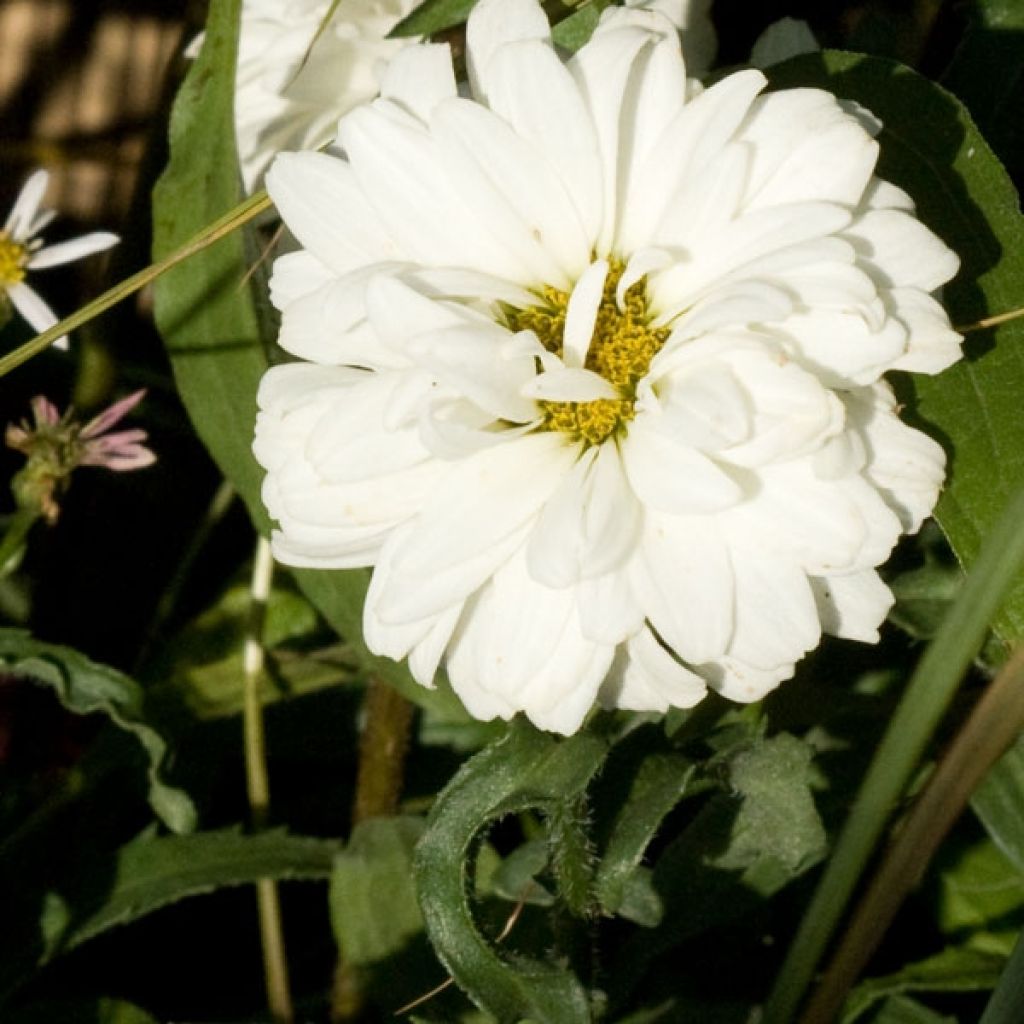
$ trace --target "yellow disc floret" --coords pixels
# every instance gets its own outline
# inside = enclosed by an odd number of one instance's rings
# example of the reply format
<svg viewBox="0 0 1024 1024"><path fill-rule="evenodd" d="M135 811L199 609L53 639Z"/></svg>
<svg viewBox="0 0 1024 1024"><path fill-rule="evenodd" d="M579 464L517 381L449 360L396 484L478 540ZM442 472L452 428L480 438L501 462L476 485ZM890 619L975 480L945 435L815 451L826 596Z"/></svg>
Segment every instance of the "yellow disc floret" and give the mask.
<svg viewBox="0 0 1024 1024"><path fill-rule="evenodd" d="M25 267L29 255L27 247L13 240L7 231L0 231L0 289L5 289L22 281L25 276Z"/></svg>
<svg viewBox="0 0 1024 1024"><path fill-rule="evenodd" d="M589 446L601 444L634 418L636 384L647 372L651 361L668 337L669 329L651 327L647 306L646 285L643 278L625 291L621 309L616 298L616 289L626 266L620 261L611 259L584 367L601 375L623 396L619 399L601 399L585 402L540 401L544 416L543 429L559 431ZM532 330L547 350L561 357L569 293L546 286L538 292L539 304L521 309L505 309L506 324L513 331Z"/></svg>

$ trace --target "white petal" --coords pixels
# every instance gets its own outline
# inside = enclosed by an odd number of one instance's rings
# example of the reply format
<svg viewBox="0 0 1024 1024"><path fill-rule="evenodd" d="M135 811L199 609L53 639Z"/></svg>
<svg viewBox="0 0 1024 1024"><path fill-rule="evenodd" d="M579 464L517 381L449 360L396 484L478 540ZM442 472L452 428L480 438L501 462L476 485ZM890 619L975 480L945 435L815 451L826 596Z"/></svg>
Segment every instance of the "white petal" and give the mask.
<svg viewBox="0 0 1024 1024"><path fill-rule="evenodd" d="M489 65L503 46L522 40L550 40L550 30L547 18L537 0L481 0L474 7L468 20L466 31L466 65L474 95L485 101L489 92Z"/></svg>
<svg viewBox="0 0 1024 1024"><path fill-rule="evenodd" d="M49 173L45 170L41 169L36 171L25 181L5 222L4 229L17 242L25 242L30 238L29 230L41 203L49 182Z"/></svg>
<svg viewBox="0 0 1024 1024"><path fill-rule="evenodd" d="M601 304L609 267L608 262L600 258L590 265L574 287L567 304L563 337L562 359L567 367L580 368L584 366L594 332L597 314Z"/></svg>
<svg viewBox="0 0 1024 1024"><path fill-rule="evenodd" d="M639 630L644 623L644 612L633 592L628 564L620 569L595 578L581 581L576 588L578 616L583 635L589 639L608 644L618 644Z"/></svg>
<svg viewBox="0 0 1024 1024"><path fill-rule="evenodd" d="M333 280L335 276L328 267L310 253L303 250L283 254L274 261L269 282L270 298L276 309L282 310L290 303L314 291Z"/></svg>
<svg viewBox="0 0 1024 1024"><path fill-rule="evenodd" d="M401 258L403 254L367 203L348 164L330 155L312 152L279 154L266 174L266 187L282 218L301 244L335 272L341 274L369 262Z"/></svg>
<svg viewBox="0 0 1024 1024"><path fill-rule="evenodd" d="M730 507L743 498L743 490L729 474L705 455L668 435L646 426L646 418L632 424L622 445L623 460L630 483L640 500L647 506L671 513L709 513Z"/></svg>
<svg viewBox="0 0 1024 1024"><path fill-rule="evenodd" d="M784 17L770 24L758 37L751 50L750 63L755 67L763 69L799 55L819 51L820 46L806 21L789 17Z"/></svg>
<svg viewBox="0 0 1024 1024"><path fill-rule="evenodd" d="M894 602L893 594L874 570L868 570L861 573L810 579L817 604L823 630L831 635L876 644L879 639L878 629Z"/></svg>
<svg viewBox="0 0 1024 1024"><path fill-rule="evenodd" d="M533 279L560 288L566 288L590 263L591 243L560 178L528 142L519 137L501 118L478 104L462 99L451 99L436 107L431 124L448 178L479 229L501 239Z"/></svg>
<svg viewBox="0 0 1024 1024"><path fill-rule="evenodd" d="M819 643L821 627L816 604L806 574L794 565L766 554L759 556L733 552L732 563L735 586L735 627L728 653L740 662L765 671L792 664Z"/></svg>
<svg viewBox="0 0 1024 1024"><path fill-rule="evenodd" d="M381 78L380 93L382 97L396 101L425 122L429 121L433 108L444 99L454 97L457 93L450 48L446 45L424 43L405 47L388 64Z"/></svg>
<svg viewBox="0 0 1024 1024"><path fill-rule="evenodd" d="M644 533L642 558L632 564L631 581L638 603L644 608L647 618L670 648L689 664L697 664L717 658L725 651L733 631L733 574L728 553L712 520L702 517L680 517L649 513Z"/></svg>
<svg viewBox="0 0 1024 1024"><path fill-rule="evenodd" d="M43 333L58 322L58 317L44 300L29 286L22 281L7 287L7 296L15 308L38 333ZM54 345L65 350L68 346L68 335L55 340Z"/></svg>
<svg viewBox="0 0 1024 1024"><path fill-rule="evenodd" d="M685 187L685 183L696 176L716 157L742 121L753 99L766 85L765 77L758 71L745 71L728 76L705 91L681 110L646 159L637 168L621 219L618 241L626 253L632 251L656 239L667 205L675 192Z"/></svg>
<svg viewBox="0 0 1024 1024"><path fill-rule="evenodd" d="M38 270L74 261L94 253L108 249L119 241L119 236L108 232L96 232L40 249L33 253L27 263L29 269Z"/></svg>
<svg viewBox="0 0 1024 1024"><path fill-rule="evenodd" d="M640 538L641 510L625 478L615 445L607 444L586 451L544 506L531 534L526 555L530 576L549 587L565 587L584 579L604 575L624 563Z"/></svg>
<svg viewBox="0 0 1024 1024"><path fill-rule="evenodd" d="M951 326L946 312L935 299L918 289L896 288L890 294L893 304L892 312L907 327L909 334L906 352L893 362L892 368L912 372L931 374L939 373L958 360L962 355L963 338Z"/></svg>
<svg viewBox="0 0 1024 1024"><path fill-rule="evenodd" d="M881 283L889 287L913 286L931 292L951 279L959 268L959 258L939 238L912 215L904 211L891 209L864 212L842 233L857 245L858 252Z"/></svg>
<svg viewBox="0 0 1024 1024"><path fill-rule="evenodd" d="M671 707L689 708L700 702L707 693L707 685L701 677L681 664L659 643L650 630L644 628L628 641L628 657L620 659L602 688L600 695L602 707L641 711L647 710L665 712Z"/></svg>
<svg viewBox="0 0 1024 1024"><path fill-rule="evenodd" d="M488 67L488 98L490 107L508 122L520 137L535 145L538 160L546 158L559 176L576 211L590 246L595 245L602 218L602 172L596 139L584 101L572 76L547 42L525 41L502 46Z"/></svg>
<svg viewBox="0 0 1024 1024"><path fill-rule="evenodd" d="M469 564L469 570L455 589L458 595L439 607L447 607L479 587L508 553L493 555L503 541L517 538L518 532L533 521L575 459L575 454L556 433L539 433L485 449L451 466L443 487L430 497L416 518L408 540L395 557L393 586L381 601L380 614L391 622L419 618L433 610L435 585L443 574Z"/></svg>
<svg viewBox="0 0 1024 1024"><path fill-rule="evenodd" d="M621 397L614 387L604 378L593 370L558 368L536 375L520 388L520 393L525 397L541 400L561 402L587 402L603 399L617 399Z"/></svg>

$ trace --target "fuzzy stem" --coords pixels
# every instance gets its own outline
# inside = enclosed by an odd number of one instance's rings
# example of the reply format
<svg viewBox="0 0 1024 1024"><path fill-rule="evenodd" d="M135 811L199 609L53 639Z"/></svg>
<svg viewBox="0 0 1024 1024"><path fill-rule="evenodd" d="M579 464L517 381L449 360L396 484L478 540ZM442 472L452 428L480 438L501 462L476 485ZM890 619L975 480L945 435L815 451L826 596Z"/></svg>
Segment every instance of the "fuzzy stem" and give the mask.
<svg viewBox="0 0 1024 1024"><path fill-rule="evenodd" d="M247 791L253 827L258 830L266 827L269 819L269 786L260 690L265 660L262 636L273 571L273 562L269 541L260 536L257 545L252 577L250 617L244 649L244 700L243 723ZM269 1008L276 1024L290 1024L295 1019L290 994L280 909L276 884L272 879L260 879L256 885L265 981Z"/></svg>

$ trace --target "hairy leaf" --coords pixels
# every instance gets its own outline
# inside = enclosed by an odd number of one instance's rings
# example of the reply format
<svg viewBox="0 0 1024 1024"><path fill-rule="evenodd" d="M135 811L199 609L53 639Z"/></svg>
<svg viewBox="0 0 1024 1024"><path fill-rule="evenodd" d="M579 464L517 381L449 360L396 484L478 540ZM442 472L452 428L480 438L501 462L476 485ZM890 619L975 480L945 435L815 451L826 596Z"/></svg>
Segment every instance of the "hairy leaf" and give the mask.
<svg viewBox="0 0 1024 1024"><path fill-rule="evenodd" d="M423 916L436 951L450 974L480 1007L505 1024L527 1018L540 1024L581 1024L591 1019L586 994L573 974L556 963L520 957L504 958L479 931L469 904L467 882L475 839L491 822L509 813L537 807L549 813L577 799L603 760L608 746L603 738L586 731L564 740L540 732L519 718L510 727L505 737L468 761L439 796L417 850L416 871Z"/></svg>
<svg viewBox="0 0 1024 1024"><path fill-rule="evenodd" d="M51 687L65 708L76 714L104 713L116 725L137 739L148 757L149 801L155 813L175 832L189 832L196 826L196 812L191 800L184 791L165 782L162 775L168 752L167 741L146 719L143 690L136 682L115 669L96 663L72 648L40 642L23 630L1 629L0 634L0 667L9 674Z"/></svg>
<svg viewBox="0 0 1024 1024"><path fill-rule="evenodd" d="M950 93L896 62L854 54L829 51L791 60L769 72L774 87L817 85L862 104L883 120L878 175L903 187L915 200L920 218L960 255L962 269L944 290L943 300L955 324L965 325L1024 305L1024 223L1013 184L961 104ZM1020 416L1020 396L1024 387L1024 319L966 336L965 359L936 377L916 376L901 382L914 417L945 446L950 460L948 481L935 515L964 567L972 565L983 538L1024 479L1024 417ZM1024 636L1024 581L1015 585L994 628L1009 643Z"/></svg>

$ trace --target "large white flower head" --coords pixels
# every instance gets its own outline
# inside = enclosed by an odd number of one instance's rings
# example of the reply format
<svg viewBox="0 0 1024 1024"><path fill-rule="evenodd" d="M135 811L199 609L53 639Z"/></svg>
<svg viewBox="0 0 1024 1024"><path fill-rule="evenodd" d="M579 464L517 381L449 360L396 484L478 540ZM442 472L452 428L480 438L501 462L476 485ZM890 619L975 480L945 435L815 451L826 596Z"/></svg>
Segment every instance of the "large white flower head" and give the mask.
<svg viewBox="0 0 1024 1024"><path fill-rule="evenodd" d="M691 706L711 687L738 701L756 700L785 678L825 632L871 642L893 599L874 569L932 509L945 471L941 447L901 422L884 370L936 372L960 357L959 340L932 293L957 271L957 257L915 218L908 195L873 176L878 144L830 94L809 88L765 94L760 71L739 71L704 91L687 81L677 33L660 13L611 7L588 44L566 61L551 46L548 23L535 0L480 0L467 26L471 98L459 97L447 47L423 44L400 52L384 77L381 98L342 119L339 138L347 159L315 153L281 156L268 173L268 189L303 249L277 260L272 297L283 313L280 344L303 361L271 369L261 383L255 453L267 472L263 497L280 526L273 541L277 557L289 564L328 568L375 567L363 621L370 649L408 662L418 682L429 686L441 661L468 711L482 719L524 712L540 727L571 734L593 705L652 711Z"/></svg>
<svg viewBox="0 0 1024 1024"><path fill-rule="evenodd" d="M315 149L333 138L340 115L377 95L380 75L388 60L411 40L386 38L391 29L418 4L418 0L343 0L320 36L316 35L330 8L332 0L242 0L235 102L235 128L244 184L250 192L257 187L271 159L281 150Z"/></svg>
<svg viewBox="0 0 1024 1024"><path fill-rule="evenodd" d="M109 248L118 242L118 236L108 232L94 232L50 246L44 246L40 233L56 216L56 211L41 209L42 203L49 181L49 173L41 169L30 175L20 191L0 233L0 306L9 302L36 331L43 332L57 323L58 318L51 308L25 280L28 273L71 262ZM55 342L58 347L66 348L68 343L66 335Z"/></svg>

